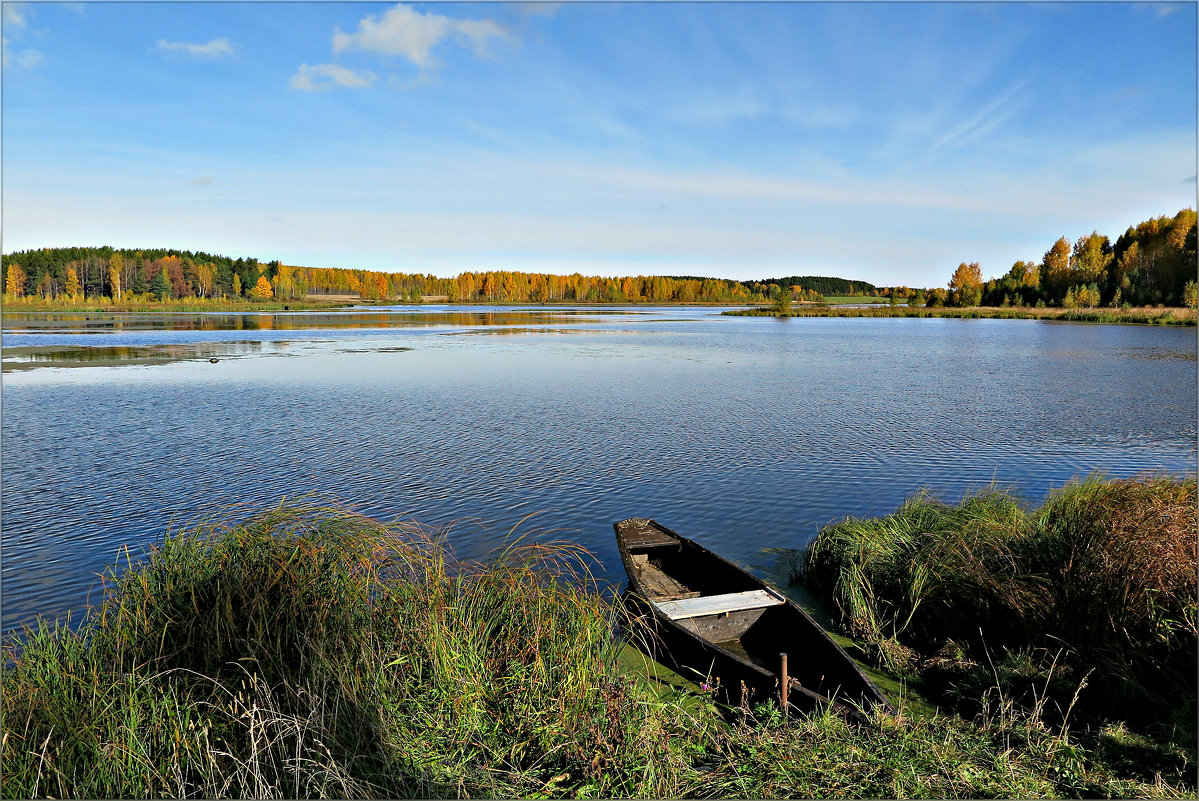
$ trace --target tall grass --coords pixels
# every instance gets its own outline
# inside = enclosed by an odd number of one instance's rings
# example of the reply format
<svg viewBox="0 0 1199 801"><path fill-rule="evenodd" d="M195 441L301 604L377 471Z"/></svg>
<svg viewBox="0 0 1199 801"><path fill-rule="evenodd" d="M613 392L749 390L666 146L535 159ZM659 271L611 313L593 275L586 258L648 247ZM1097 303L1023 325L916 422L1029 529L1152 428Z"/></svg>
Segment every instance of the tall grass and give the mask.
<svg viewBox="0 0 1199 801"><path fill-rule="evenodd" d="M990 319L1029 319L1080 322L1142 324L1151 325L1196 325L1197 315L1193 308L1118 308L1068 309L1056 307L1037 308L1027 307L924 307L892 306L880 304L864 308L850 308L822 305L805 305L793 306L790 314L781 316L804 317L892 317ZM753 308L741 310L726 311L721 314L736 316L780 316L774 309Z"/></svg>
<svg viewBox="0 0 1199 801"><path fill-rule="evenodd" d="M805 553L805 577L810 586L835 603L843 627L860 637L883 644L880 654L907 654L896 642L928 656L955 642L980 664L1036 653L1088 686L1085 705L1105 712L1143 719L1176 719L1194 741L1196 638L1196 479L1153 476L1111 482L1094 475L1053 492L1040 510L1024 511L1011 493L991 487L950 506L922 495L909 500L893 514L873 519L851 519L824 528Z"/></svg>
<svg viewBox="0 0 1199 801"><path fill-rule="evenodd" d="M1076 653L1084 664L1096 667L1098 685L1115 699L1162 709L1183 700L1174 691L1191 688L1184 708L1193 725L1196 711L1194 695L1197 652L1197 570L1196 479L1180 481L1158 476L1137 480L1108 482L1092 479L1055 491L1035 517L1023 558L1031 573L1045 577L1045 607L1036 624Z"/></svg>
<svg viewBox="0 0 1199 801"><path fill-rule="evenodd" d="M677 761L670 738L646 733L682 725L648 694L638 697L616 669L613 609L593 591L580 554L571 545L512 545L484 564L456 563L434 534L414 525L387 525L346 512L299 505L270 510L242 524L216 519L166 537L143 563L111 577L109 593L98 613L75 633L60 625L32 632L5 673L4 795L222 797L521 795L535 792L556 776L591 777L600 788L614 752L648 755L659 774L620 772L621 780L651 796Z"/></svg>
<svg viewBox="0 0 1199 801"><path fill-rule="evenodd" d="M143 560L109 574L105 602L81 626L45 625L6 645L0 794L6 797L401 797L1038 796L1129 795L1183 797L1191 790L1172 755L1149 749L1161 762L1154 773L1130 766L1140 744L1132 733L1108 742L1107 760L1028 719L1006 718L981 726L944 716L908 722L880 716L871 726L851 727L832 714L785 722L775 707L719 711L702 691L664 685L620 665L622 611L598 593L587 571L587 556L570 544L514 540L483 562L457 562L438 533L413 524L384 524L346 511L301 504L281 506L238 522L232 514L171 533Z"/></svg>
<svg viewBox="0 0 1199 801"><path fill-rule="evenodd" d="M979 619L996 619L995 609L1004 603L1004 597L1020 591L1013 579L1014 567L1010 533L1023 522L1017 500L1008 493L992 488L966 498L959 506L949 506L924 494L911 498L892 515L869 519L851 519L823 530L805 552L805 576L810 586L831 598L843 616L843 626L852 634L867 640L879 640L905 634L920 645L935 640L946 630L969 633Z"/></svg>

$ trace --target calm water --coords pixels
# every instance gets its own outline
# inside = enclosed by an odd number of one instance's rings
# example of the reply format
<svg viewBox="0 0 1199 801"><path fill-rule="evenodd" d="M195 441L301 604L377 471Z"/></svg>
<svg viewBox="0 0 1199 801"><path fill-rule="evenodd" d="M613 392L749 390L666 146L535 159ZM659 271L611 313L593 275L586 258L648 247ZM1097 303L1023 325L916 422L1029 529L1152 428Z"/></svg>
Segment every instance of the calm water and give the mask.
<svg viewBox="0 0 1199 801"><path fill-rule="evenodd" d="M1149 470L1194 472L1196 457L1196 330L987 320L731 318L710 309L594 310L397 308L346 313L5 316L3 394L3 629L86 606L98 573L128 546L134 554L175 522L233 502L262 507L315 490L382 518L401 516L452 527L451 542L461 557L483 556L526 514L539 513L521 527L575 539L597 555L601 577L623 579L610 524L628 516L651 516L765 575L778 568L777 549L801 548L823 524L846 515L886 513L922 487L952 500L993 480L1012 486L1031 503L1040 502L1050 488L1097 469L1119 477Z"/></svg>

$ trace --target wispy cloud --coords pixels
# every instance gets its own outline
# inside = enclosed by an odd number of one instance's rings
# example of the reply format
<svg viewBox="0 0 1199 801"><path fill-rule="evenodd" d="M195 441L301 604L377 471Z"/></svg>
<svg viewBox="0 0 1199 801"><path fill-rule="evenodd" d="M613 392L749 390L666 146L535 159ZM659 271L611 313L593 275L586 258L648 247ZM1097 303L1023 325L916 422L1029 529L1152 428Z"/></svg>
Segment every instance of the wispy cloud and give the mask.
<svg viewBox="0 0 1199 801"><path fill-rule="evenodd" d="M874 179L866 180L841 173L808 180L747 172L680 172L650 169L635 169L606 167L601 169L560 165L555 168L562 176L596 187L606 184L618 188L619 196L646 195L694 200L702 198L743 203L837 203L858 206L909 205L932 209L987 209L985 200L965 193L929 189L907 183L885 183Z"/></svg>
<svg viewBox="0 0 1199 801"><path fill-rule="evenodd" d="M213 179L209 176L202 176L188 182L188 186L205 186L213 183Z"/></svg>
<svg viewBox="0 0 1199 801"><path fill-rule="evenodd" d="M234 53L233 45L227 40L223 38L217 38L203 44L199 44L183 42L172 42L160 39L157 44L160 51L172 53L182 53L197 59L213 59L231 57Z"/></svg>
<svg viewBox="0 0 1199 801"><path fill-rule="evenodd" d="M1153 14L1156 19L1160 19L1171 15L1183 8L1182 4L1174 3L1162 3L1144 2L1133 4L1139 9L1147 11Z"/></svg>
<svg viewBox="0 0 1199 801"><path fill-rule="evenodd" d="M766 114L765 106L755 98L744 94L740 96L715 96L702 99L671 109L667 112L670 116L689 123L707 125L721 125L744 120L752 121Z"/></svg>
<svg viewBox="0 0 1199 801"><path fill-rule="evenodd" d="M937 150L947 147L958 147L987 134L1012 116L1013 111L1003 109L1015 95L1029 82L1025 79L1015 83L984 106L981 110L937 140L933 149Z"/></svg>
<svg viewBox="0 0 1199 801"><path fill-rule="evenodd" d="M554 17L563 5L563 2L534 2L519 2L513 3L513 8L521 14L525 16L533 16Z"/></svg>
<svg viewBox="0 0 1199 801"><path fill-rule="evenodd" d="M29 49L13 50L7 38L2 42L3 50L2 64L4 68L17 67L24 69L33 69L43 61L43 55L40 51Z"/></svg>
<svg viewBox="0 0 1199 801"><path fill-rule="evenodd" d="M510 40L512 35L506 27L491 19L455 19L432 12L422 13L402 3L391 8L381 16L371 15L362 19L354 33L347 33L338 28L334 31L333 46L335 54L354 50L404 58L422 70L434 67L433 50L450 38L465 46L470 46L477 55L484 55L491 40Z"/></svg>
<svg viewBox="0 0 1199 801"><path fill-rule="evenodd" d="M4 68L18 67L24 69L32 69L42 62L43 54L39 51L29 48L17 49L13 40L20 40L28 29L32 11L28 3L18 2L5 2L1 7L4 30L14 38L4 37L0 45L2 52L2 64Z"/></svg>
<svg viewBox="0 0 1199 801"><path fill-rule="evenodd" d="M5 28L10 32L17 30L23 30L28 27L29 13L29 4L22 2L5 2L2 6L2 18Z"/></svg>
<svg viewBox="0 0 1199 801"><path fill-rule="evenodd" d="M310 66L302 63L297 72L290 80L290 86L294 89L306 91L322 91L338 87L353 88L362 88L370 85L377 80L377 75L369 71L356 72L338 64L319 64Z"/></svg>

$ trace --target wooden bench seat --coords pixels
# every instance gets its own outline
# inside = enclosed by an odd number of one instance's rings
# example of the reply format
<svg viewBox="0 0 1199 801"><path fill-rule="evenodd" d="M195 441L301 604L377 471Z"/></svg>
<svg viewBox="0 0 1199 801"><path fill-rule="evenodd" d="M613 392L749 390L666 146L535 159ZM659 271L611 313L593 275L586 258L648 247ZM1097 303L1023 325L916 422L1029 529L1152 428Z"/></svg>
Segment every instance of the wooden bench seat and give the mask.
<svg viewBox="0 0 1199 801"><path fill-rule="evenodd" d="M656 601L655 606L673 620L677 620L785 604L785 599L766 589L749 591L668 601Z"/></svg>

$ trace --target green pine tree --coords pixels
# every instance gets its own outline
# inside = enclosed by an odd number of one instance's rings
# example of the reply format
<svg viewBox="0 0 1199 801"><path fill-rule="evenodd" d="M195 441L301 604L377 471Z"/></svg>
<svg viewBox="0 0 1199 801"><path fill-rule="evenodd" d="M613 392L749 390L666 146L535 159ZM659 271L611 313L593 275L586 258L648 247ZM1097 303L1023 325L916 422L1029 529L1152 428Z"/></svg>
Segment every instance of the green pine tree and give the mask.
<svg viewBox="0 0 1199 801"><path fill-rule="evenodd" d="M161 300L165 301L173 297L172 288L166 268L164 267L155 277L151 284L151 292Z"/></svg>

